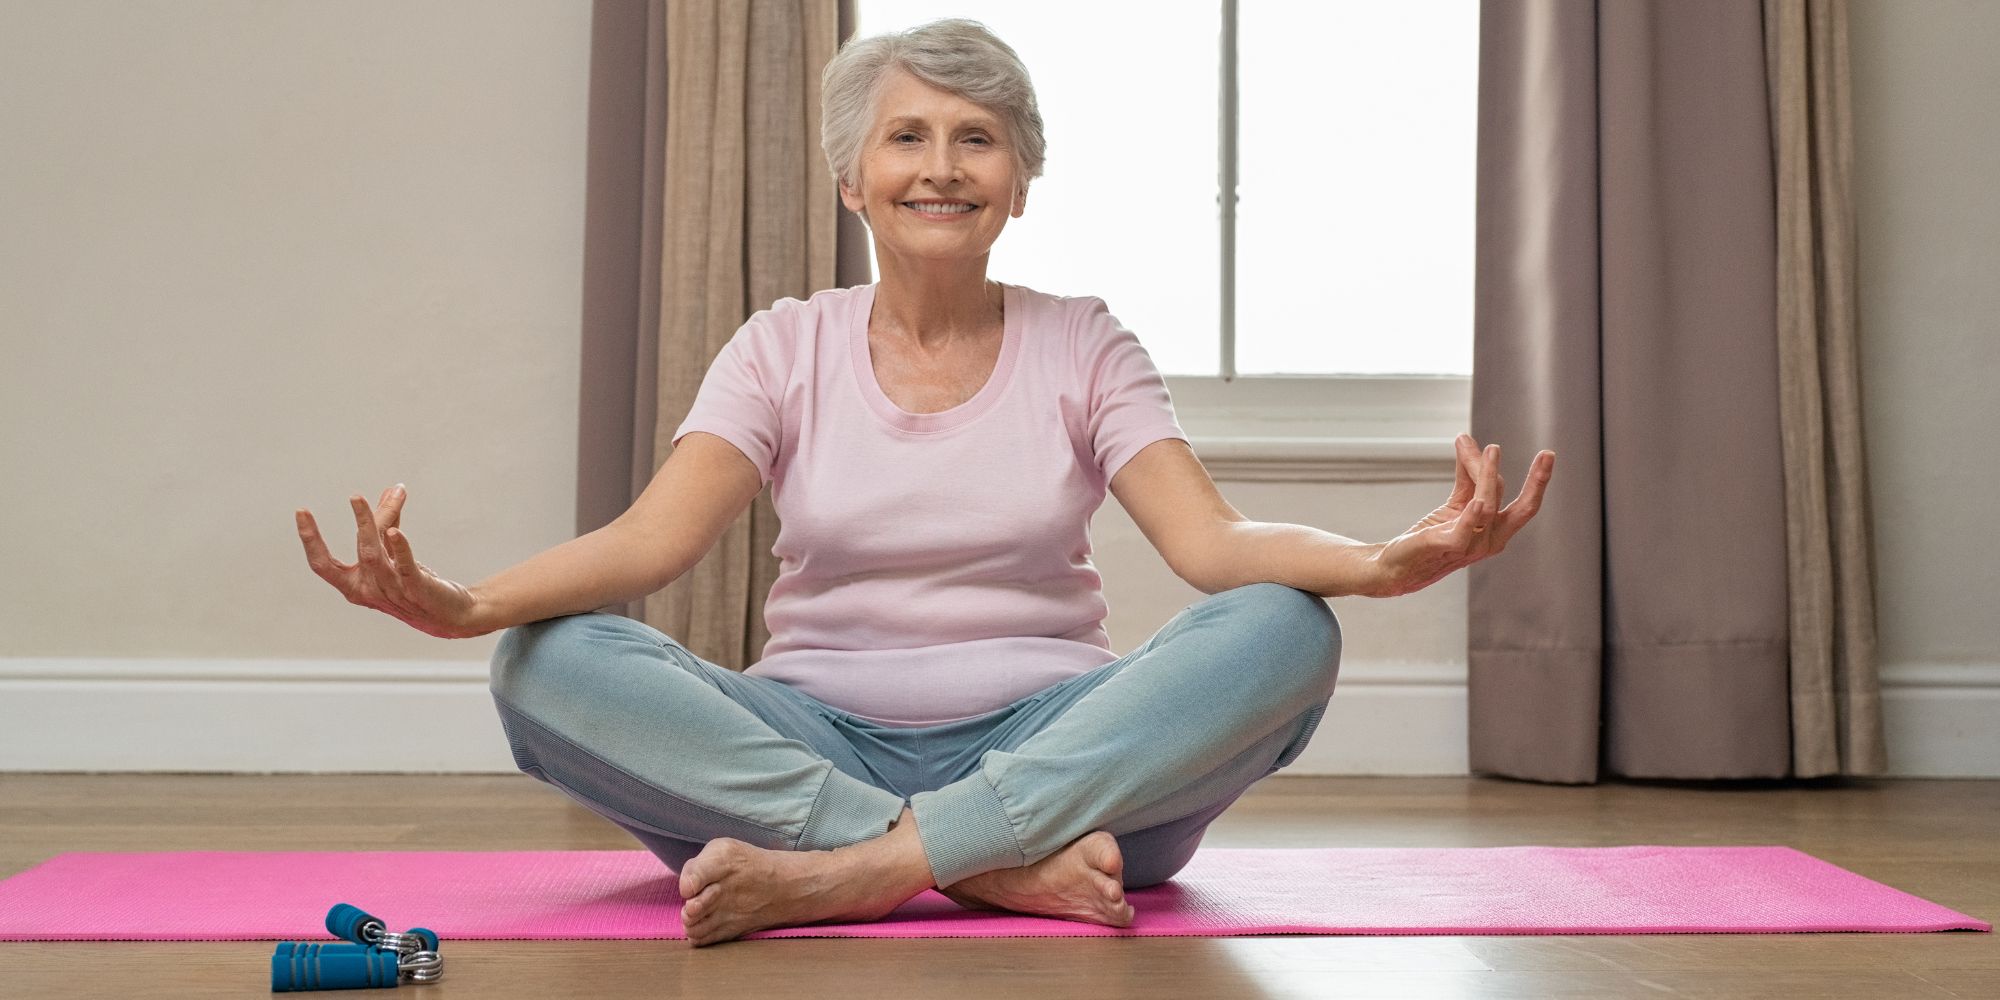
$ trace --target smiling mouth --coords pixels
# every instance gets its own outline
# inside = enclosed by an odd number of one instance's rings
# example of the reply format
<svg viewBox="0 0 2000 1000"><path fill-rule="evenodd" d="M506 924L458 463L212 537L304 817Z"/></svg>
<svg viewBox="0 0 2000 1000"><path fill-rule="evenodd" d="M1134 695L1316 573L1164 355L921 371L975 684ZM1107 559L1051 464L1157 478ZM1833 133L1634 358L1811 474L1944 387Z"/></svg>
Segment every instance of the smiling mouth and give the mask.
<svg viewBox="0 0 2000 1000"><path fill-rule="evenodd" d="M927 210L918 206L923 203L913 202L898 203L904 207L923 215L941 218L947 218L973 214L980 206L972 205L953 205L941 211Z"/></svg>

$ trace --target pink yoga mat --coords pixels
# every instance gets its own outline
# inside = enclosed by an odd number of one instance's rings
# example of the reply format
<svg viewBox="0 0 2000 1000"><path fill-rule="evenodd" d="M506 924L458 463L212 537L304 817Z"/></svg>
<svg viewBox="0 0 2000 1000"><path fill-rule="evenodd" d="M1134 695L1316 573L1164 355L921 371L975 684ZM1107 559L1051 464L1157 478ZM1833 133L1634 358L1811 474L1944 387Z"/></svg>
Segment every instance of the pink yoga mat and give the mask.
<svg viewBox="0 0 2000 1000"><path fill-rule="evenodd" d="M880 922L777 928L746 937L1226 936L1275 933L1392 935L1991 931L1991 925L1784 847L1628 847L1598 848L1459 848L1203 849L1171 882L1127 893L1136 913L1134 925L1120 929L1056 919L964 910L933 890L922 893ZM383 919L393 931L427 926L444 939L683 939L677 877L643 850L542 852L70 852L0 882L0 940L331 940L323 921L333 903L348 902Z"/></svg>

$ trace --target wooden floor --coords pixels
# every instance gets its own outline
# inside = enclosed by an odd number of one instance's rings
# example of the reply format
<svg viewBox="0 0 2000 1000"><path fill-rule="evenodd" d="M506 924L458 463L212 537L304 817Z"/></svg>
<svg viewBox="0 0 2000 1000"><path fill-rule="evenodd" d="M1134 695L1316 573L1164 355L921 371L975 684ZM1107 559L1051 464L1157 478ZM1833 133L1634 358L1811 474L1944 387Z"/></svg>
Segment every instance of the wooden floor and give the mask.
<svg viewBox="0 0 2000 1000"><path fill-rule="evenodd" d="M1768 997L1805 998L2000 997L2000 945L1991 933L1672 935L1541 937L1318 937L1067 939L773 939L691 949L682 941L445 941L446 976L435 984L402 987L428 998L695 996L706 998L1107 997ZM1265 779L1210 828L1205 847L1783 844L1990 922L2000 915L2000 781L1907 781L1725 788L1650 784L1556 787L1487 779L1327 779L1280 775ZM638 849L622 831L526 775L98 775L0 774L0 877L67 850ZM268 997L271 942L152 943L0 942L0 996Z"/></svg>

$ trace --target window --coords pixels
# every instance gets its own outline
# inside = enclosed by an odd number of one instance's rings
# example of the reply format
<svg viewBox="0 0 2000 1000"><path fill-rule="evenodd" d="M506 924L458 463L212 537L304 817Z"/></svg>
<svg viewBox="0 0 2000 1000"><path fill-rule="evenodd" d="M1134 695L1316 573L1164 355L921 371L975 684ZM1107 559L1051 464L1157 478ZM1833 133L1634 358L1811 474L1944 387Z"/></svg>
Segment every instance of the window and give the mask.
<svg viewBox="0 0 2000 1000"><path fill-rule="evenodd" d="M1252 0L1163 0L1140 7L1052 0L857 0L858 33L866 35L954 15L980 20L1017 50L1034 78L1049 139L1046 173L1030 187L1026 215L1009 222L989 261L991 276L1055 293L1099 295L1143 341L1183 403L1185 385L1264 375L1377 383L1444 379L1444 384L1413 388L1427 411L1461 406L1471 363L1477 0L1377 4ZM1219 196L1228 177L1237 181L1233 218ZM1242 398L1211 393L1196 403Z"/></svg>

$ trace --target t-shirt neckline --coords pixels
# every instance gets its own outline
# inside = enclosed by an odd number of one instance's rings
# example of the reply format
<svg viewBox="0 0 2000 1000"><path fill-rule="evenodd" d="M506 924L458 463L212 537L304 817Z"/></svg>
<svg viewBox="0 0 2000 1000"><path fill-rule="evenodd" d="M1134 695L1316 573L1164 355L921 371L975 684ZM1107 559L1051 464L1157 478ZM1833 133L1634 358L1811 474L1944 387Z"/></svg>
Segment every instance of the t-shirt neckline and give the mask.
<svg viewBox="0 0 2000 1000"><path fill-rule="evenodd" d="M1004 310L1002 347L993 371L977 393L957 406L939 412L918 414L905 411L893 402L880 387L873 370L868 338L868 322L879 281L866 286L863 294L856 296L854 310L850 317L850 352L856 381L871 410L888 425L908 432L927 433L949 430L970 422L992 408L1003 394L1014 370L1021 343L1024 314L1022 297L1017 286L1002 282Z"/></svg>

